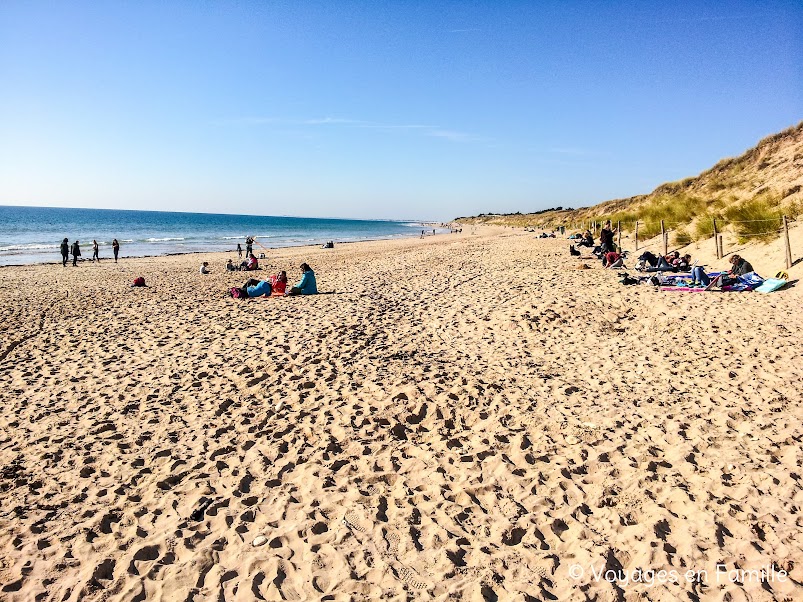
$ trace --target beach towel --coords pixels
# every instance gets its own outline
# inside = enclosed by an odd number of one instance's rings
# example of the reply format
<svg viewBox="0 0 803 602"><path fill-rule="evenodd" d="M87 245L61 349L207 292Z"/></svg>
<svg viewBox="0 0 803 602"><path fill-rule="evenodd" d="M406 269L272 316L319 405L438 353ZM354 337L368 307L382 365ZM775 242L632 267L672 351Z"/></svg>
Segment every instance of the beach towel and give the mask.
<svg viewBox="0 0 803 602"><path fill-rule="evenodd" d="M787 280L778 278L770 278L765 280L761 285L754 289L755 291L763 293L768 293L776 291L782 288L787 284Z"/></svg>
<svg viewBox="0 0 803 602"><path fill-rule="evenodd" d="M737 292L752 291L763 283L764 279L754 272L748 272L748 273L738 276L736 283L721 287L723 291Z"/></svg>

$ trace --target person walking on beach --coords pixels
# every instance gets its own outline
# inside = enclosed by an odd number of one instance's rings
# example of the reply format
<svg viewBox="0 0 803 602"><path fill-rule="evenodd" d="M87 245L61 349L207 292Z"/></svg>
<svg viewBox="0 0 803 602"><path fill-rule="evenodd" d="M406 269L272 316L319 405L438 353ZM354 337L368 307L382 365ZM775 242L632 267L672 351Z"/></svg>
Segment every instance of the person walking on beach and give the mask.
<svg viewBox="0 0 803 602"><path fill-rule="evenodd" d="M99 246L96 240L93 239L93 255L92 260L93 262L97 261L99 264Z"/></svg>
<svg viewBox="0 0 803 602"><path fill-rule="evenodd" d="M69 254L69 247L68 238L64 238L60 245L60 249L63 261L63 266L65 267L68 260Z"/></svg>
<svg viewBox="0 0 803 602"><path fill-rule="evenodd" d="M246 239L246 257L250 257L252 254L252 250L254 239L253 237L249 236Z"/></svg>
<svg viewBox="0 0 803 602"><path fill-rule="evenodd" d="M238 243L237 246L238 259L242 259L242 251L243 253L242 247L240 243Z"/></svg>
<svg viewBox="0 0 803 602"><path fill-rule="evenodd" d="M78 239L73 244L71 249L71 253L73 257L73 266L77 266L77 262L78 258L81 254L80 248Z"/></svg>
<svg viewBox="0 0 803 602"><path fill-rule="evenodd" d="M116 264L117 263L119 250L119 243L116 238L114 238L112 243L112 247L114 256L114 260Z"/></svg>

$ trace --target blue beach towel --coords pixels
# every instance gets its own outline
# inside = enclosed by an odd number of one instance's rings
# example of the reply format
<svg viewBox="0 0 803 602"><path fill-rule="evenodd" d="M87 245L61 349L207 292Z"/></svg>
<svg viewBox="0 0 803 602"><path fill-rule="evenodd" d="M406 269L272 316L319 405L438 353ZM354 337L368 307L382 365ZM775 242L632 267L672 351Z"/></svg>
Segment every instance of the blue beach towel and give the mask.
<svg viewBox="0 0 803 602"><path fill-rule="evenodd" d="M765 280L762 284L755 289L758 292L764 293L768 293L776 291L782 288L787 284L787 280L774 278L770 278Z"/></svg>

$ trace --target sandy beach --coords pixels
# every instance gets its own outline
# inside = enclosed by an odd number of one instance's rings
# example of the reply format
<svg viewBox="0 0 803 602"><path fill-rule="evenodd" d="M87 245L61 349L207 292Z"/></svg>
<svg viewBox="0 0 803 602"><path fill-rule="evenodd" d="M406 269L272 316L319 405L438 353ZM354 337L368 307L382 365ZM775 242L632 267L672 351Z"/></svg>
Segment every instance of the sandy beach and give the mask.
<svg viewBox="0 0 803 602"><path fill-rule="evenodd" d="M305 260L318 276L319 296L239 301L224 294L246 276L223 271L229 253L135 259L114 262L0 268L0 600L471 600L803 600L803 533L801 472L803 431L800 285L775 294L671 294L619 284L617 275L588 260L591 270L577 270L566 240L543 240L518 230L464 228L463 234L271 251L261 263L263 277L284 268L293 282ZM211 275L197 273L202 260L210 261ZM128 287L141 274L148 287Z"/></svg>

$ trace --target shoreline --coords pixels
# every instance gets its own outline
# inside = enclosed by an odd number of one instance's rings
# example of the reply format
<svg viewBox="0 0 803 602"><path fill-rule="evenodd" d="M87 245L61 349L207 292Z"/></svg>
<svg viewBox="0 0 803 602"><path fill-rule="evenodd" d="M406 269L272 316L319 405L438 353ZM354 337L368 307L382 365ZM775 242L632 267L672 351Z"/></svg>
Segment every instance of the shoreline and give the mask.
<svg viewBox="0 0 803 602"><path fill-rule="evenodd" d="M118 263L124 259L129 260L164 257L173 257L189 255L199 255L204 254L209 255L229 253L237 253L236 248L230 250L214 251L191 251L171 253L166 253L150 255L141 255L119 256ZM389 237L369 238L358 240L335 242L336 246L371 242L390 241L420 238L420 233L395 236ZM0 265L0 269L14 267L20 267L46 265L58 265L59 261L46 261L44 262L37 262L14 264L6 264ZM268 250L274 250L294 248L320 248L320 245L316 243L304 244L269 247L263 247ZM113 257L101 257L101 261L109 261L114 263L114 258ZM448 232L441 232L434 235L430 234L426 235L425 238L445 234L451 234ZM83 255L78 264L86 262L93 263L92 259L83 259ZM72 259L68 259L68 264L71 264Z"/></svg>

